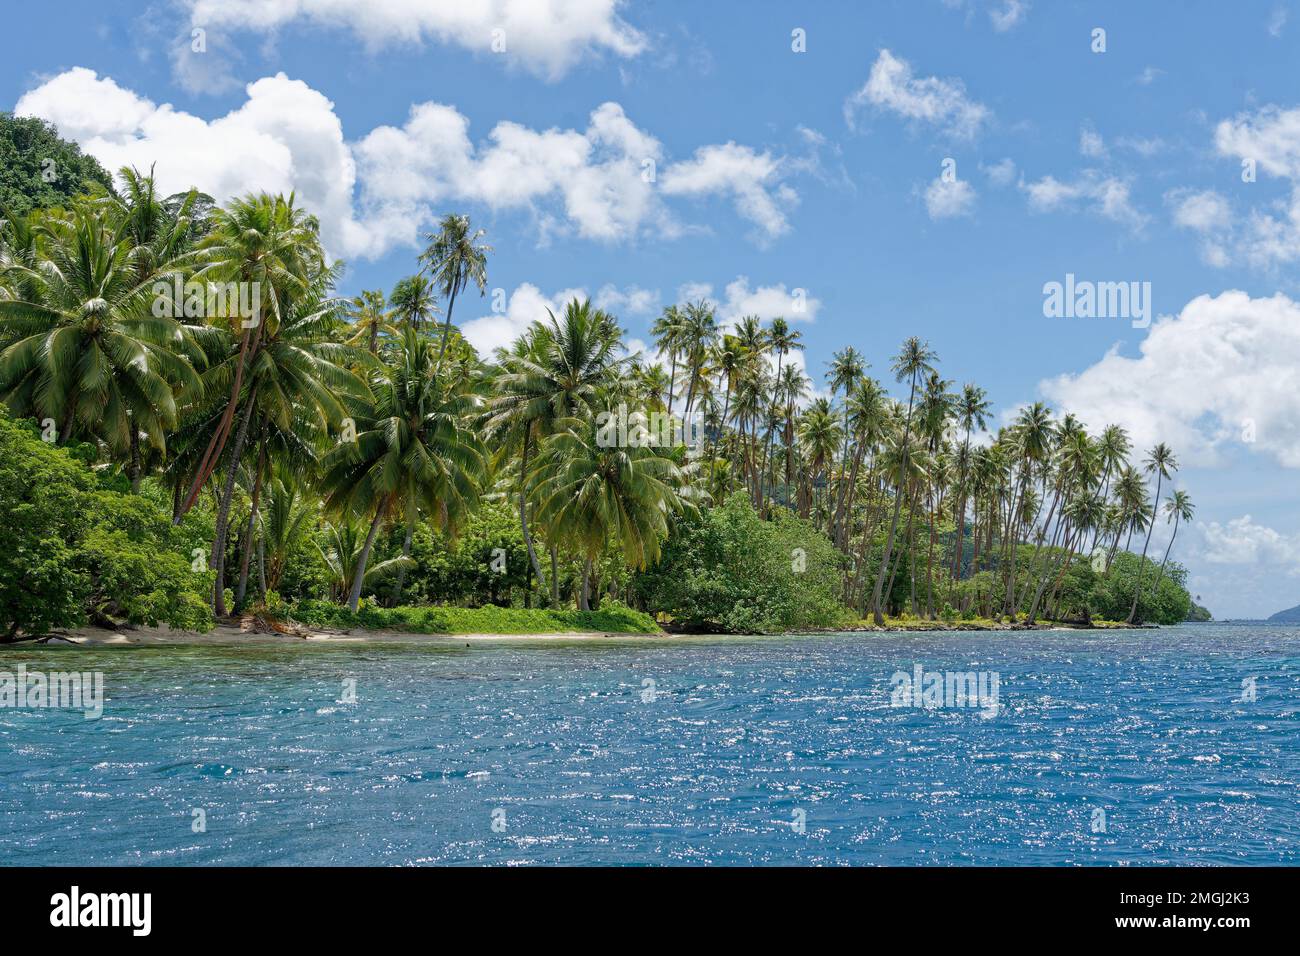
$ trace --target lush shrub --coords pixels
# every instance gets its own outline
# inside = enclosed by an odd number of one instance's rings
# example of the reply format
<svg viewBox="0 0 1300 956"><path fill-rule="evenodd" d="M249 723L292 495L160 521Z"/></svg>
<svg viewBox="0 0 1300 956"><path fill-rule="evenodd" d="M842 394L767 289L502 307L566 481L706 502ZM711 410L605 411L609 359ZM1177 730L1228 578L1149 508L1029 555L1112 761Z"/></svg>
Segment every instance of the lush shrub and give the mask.
<svg viewBox="0 0 1300 956"><path fill-rule="evenodd" d="M308 600L286 608L286 615L303 625L342 629L360 628L434 634L478 633L497 634L559 633L570 632L651 633L659 630L651 617L615 602L606 601L599 610L587 612L564 610L508 608L491 605L478 608L466 608L450 606L403 606L386 608L367 601L354 613L345 606L326 601Z"/></svg>
<svg viewBox="0 0 1300 956"><path fill-rule="evenodd" d="M121 618L132 624L169 624L178 628L205 629L212 627L205 596L211 576L191 571L191 552L196 540L193 527L173 528L168 515L149 499L99 489L93 472L67 452L42 441L31 423L14 422L0 413L0 639Z"/></svg>
<svg viewBox="0 0 1300 956"><path fill-rule="evenodd" d="M1173 625L1185 620L1192 608L1192 601L1184 586L1186 571L1179 563L1170 561L1158 586L1153 589L1159 574L1159 562L1148 559L1144 562L1141 556L1127 551L1120 551L1106 573L1097 575L1090 598L1090 606L1093 616L1111 620L1123 621L1127 619L1132 605L1134 590L1138 583L1139 567L1143 565L1141 577L1141 596L1138 603L1137 621Z"/></svg>
<svg viewBox="0 0 1300 956"><path fill-rule="evenodd" d="M852 615L839 603L841 557L828 539L808 522L778 508L772 521L763 521L743 494L737 494L715 509L676 522L658 565L636 577L634 587L644 605L670 615L676 623L694 628L740 633L761 633L845 624Z"/></svg>

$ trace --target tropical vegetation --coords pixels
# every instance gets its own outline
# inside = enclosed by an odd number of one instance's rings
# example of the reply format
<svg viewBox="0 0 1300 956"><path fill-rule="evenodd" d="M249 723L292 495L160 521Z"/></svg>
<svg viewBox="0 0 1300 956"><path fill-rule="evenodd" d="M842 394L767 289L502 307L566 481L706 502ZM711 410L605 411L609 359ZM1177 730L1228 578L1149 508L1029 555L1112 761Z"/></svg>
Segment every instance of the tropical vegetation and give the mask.
<svg viewBox="0 0 1300 956"><path fill-rule="evenodd" d="M0 399L4 404L0 515L0 638L86 622L158 622L189 628L252 611L318 625L456 630L478 616L507 630L668 626L738 632L923 622L1182 621L1193 608L1172 548L1194 510L1164 443L1140 454L1119 425L1094 432L1036 402L997 426L984 389L944 379L934 347L910 336L874 378L867 356L850 346L834 354L818 394L801 358L801 332L784 319L724 321L708 300L671 304L652 325L653 353L633 353L616 316L578 299L540 316L509 346L481 355L452 322L457 301L486 290L491 248L465 215L447 215L427 237L413 274L347 298L337 293L345 266L325 255L315 218L290 196L248 195L220 205L196 191L160 197L151 174L124 168L112 186L93 180L75 198L0 213ZM1156 522L1170 528L1167 547L1148 557Z"/></svg>

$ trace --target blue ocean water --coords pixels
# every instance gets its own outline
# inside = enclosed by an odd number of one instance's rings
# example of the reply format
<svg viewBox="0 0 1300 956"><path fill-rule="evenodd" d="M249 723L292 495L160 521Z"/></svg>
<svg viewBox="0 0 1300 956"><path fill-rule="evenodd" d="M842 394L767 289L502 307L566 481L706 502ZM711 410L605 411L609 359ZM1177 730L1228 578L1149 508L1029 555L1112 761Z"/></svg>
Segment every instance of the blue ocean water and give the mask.
<svg viewBox="0 0 1300 956"><path fill-rule="evenodd" d="M0 709L0 864L1282 864L1300 862L1300 628L1213 624L1128 632L1047 632L493 642L311 647L29 648L0 650L0 670L101 670L107 698L101 720L55 709ZM925 669L997 674L999 709L893 707L891 676ZM1241 700L1252 677L1257 699Z"/></svg>

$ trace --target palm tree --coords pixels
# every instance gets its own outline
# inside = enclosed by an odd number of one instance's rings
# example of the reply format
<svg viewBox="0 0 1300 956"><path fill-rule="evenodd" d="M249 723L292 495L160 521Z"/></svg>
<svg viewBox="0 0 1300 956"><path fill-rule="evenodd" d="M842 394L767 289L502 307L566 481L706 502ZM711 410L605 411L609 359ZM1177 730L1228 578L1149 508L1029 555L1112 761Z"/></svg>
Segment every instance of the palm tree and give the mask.
<svg viewBox="0 0 1300 956"><path fill-rule="evenodd" d="M1163 577L1172 547L1178 532L1180 521L1192 521L1195 509L1187 492L1180 490L1175 490L1173 494L1166 499L1165 508L1167 522L1172 520L1174 528L1158 573L1151 592L1153 596L1157 593L1159 584Z"/></svg>
<svg viewBox="0 0 1300 956"><path fill-rule="evenodd" d="M593 564L608 543L618 547L627 566L641 569L658 559L661 543L668 535L668 517L686 505L678 490L687 484L687 476L673 459L648 446L604 447L597 441L594 421L575 417L562 423L563 428L550 438L538 462L531 489L538 502L537 516L577 549L584 561L578 599L579 610L590 610L590 581Z"/></svg>
<svg viewBox="0 0 1300 956"><path fill-rule="evenodd" d="M409 557L398 556L372 565L368 564L368 541L363 524L350 515L345 514L336 522L327 522L324 526L325 545L316 545L329 573L332 596L338 602L347 601L353 582L360 578L367 584L374 586L394 574L415 564Z"/></svg>
<svg viewBox="0 0 1300 956"><path fill-rule="evenodd" d="M566 306L562 323L549 313L550 325L538 322L517 342L514 350L500 354L502 372L494 381L495 396L488 402L487 433L503 438L503 447L520 448L519 480L517 488L520 525L534 573L544 592L546 584L529 526L526 489L530 478L530 457L545 438L554 432L558 422L592 416L599 391L617 367L614 344L603 332L611 317L586 301L571 300Z"/></svg>
<svg viewBox="0 0 1300 956"><path fill-rule="evenodd" d="M394 318L418 331L424 323L439 311L433 300L434 290L428 277L422 274L416 274L399 280L395 285L389 297L389 303Z"/></svg>
<svg viewBox="0 0 1300 956"><path fill-rule="evenodd" d="M258 355L248 374L248 392L236 437L231 447L225 480L219 494L211 561L217 577L214 589L214 614L226 615L224 596L225 554L229 519L237 475L249 434L260 436L264 442L273 434L281 446L298 446L297 459L300 464L315 463L315 455L306 436L324 434L330 425L338 425L347 415L347 400L363 401L370 396L365 382L349 369L365 365L370 353L334 341L336 303L318 298L333 275L326 272L304 296L281 304L275 311L279 320L267 320ZM264 446L258 446L253 486L259 490L267 459Z"/></svg>
<svg viewBox="0 0 1300 956"><path fill-rule="evenodd" d="M956 417L965 433L962 450L959 456L958 491L956 506L957 521L952 574L954 580L960 580L964 547L967 482L969 474L971 433L974 428L985 429L992 408L984 389L972 383L966 383L956 404Z"/></svg>
<svg viewBox="0 0 1300 956"><path fill-rule="evenodd" d="M791 328L784 318L776 317L772 321L768 334L769 348L777 355L777 365L775 379L776 387L772 390L768 416L769 426L766 431L765 444L763 455L763 476L765 480L767 463L769 458L773 432L772 422L776 422L783 375L782 363L785 355L797 350L803 350L804 346L800 341L802 333ZM759 495L761 508L765 509L765 493L761 479Z"/></svg>
<svg viewBox="0 0 1300 956"><path fill-rule="evenodd" d="M264 505L262 509L262 538L265 567L265 589L271 591L278 591L289 556L311 527L316 515L315 501L306 494L289 471L267 482Z"/></svg>
<svg viewBox="0 0 1300 956"><path fill-rule="evenodd" d="M92 208L80 207L66 219L51 220L38 227L45 238L39 261L12 260L8 270L15 289L25 297L0 300L0 395L15 413L54 421L63 441L78 433L105 441L113 451L130 454L129 470L134 488L140 479L140 435L161 452L167 431L177 426L177 393L198 393L201 384L191 362L201 361L197 330L168 315L155 315L152 272L141 282L131 241Z"/></svg>
<svg viewBox="0 0 1300 956"><path fill-rule="evenodd" d="M439 368L446 350L452 321L452 314L456 297L472 280L482 295L486 287L486 261L492 247L480 241L485 234L484 230L472 231L469 216L447 215L440 222L438 232L426 235L428 245L420 257L423 268L429 271L438 290L448 301L441 348L438 358Z"/></svg>
<svg viewBox="0 0 1300 956"><path fill-rule="evenodd" d="M1148 457L1144 464L1144 470L1149 474L1154 472L1157 476L1157 484L1153 501L1158 504L1160 499L1161 483L1163 479L1171 478L1173 472L1177 470L1178 465L1171 449L1161 441L1148 453ZM1147 551L1154 526L1154 519L1147 524L1147 532L1137 574L1132 605L1126 623L1133 623L1136 615Z"/></svg>
<svg viewBox="0 0 1300 956"><path fill-rule="evenodd" d="M915 337L910 337L904 342L899 354L893 359L892 366L897 382L910 381L908 402L901 445L901 452L895 484L894 510L884 548L880 568L876 578L873 597L873 620L878 627L884 624L884 618L881 606L885 573L889 566L904 494L904 476L908 468L908 452L917 379L919 375L933 373L933 364L937 359L936 353L925 343Z"/></svg>
<svg viewBox="0 0 1300 956"><path fill-rule="evenodd" d="M279 321L280 306L308 293L314 278L326 272L317 221L294 205L294 199L260 194L233 200L224 208L214 211L212 232L189 258L200 265L194 276L196 281L241 283L260 294L255 318L236 315L209 316L210 322L238 335L238 348L222 362L220 374L211 377L229 380L229 388L222 415L195 470L189 490L173 519L177 523L186 514L215 470L227 442L243 390L246 371L257 359L267 321ZM235 452L233 467L237 467L239 452Z"/></svg>
<svg viewBox="0 0 1300 956"><path fill-rule="evenodd" d="M688 388L683 414L684 419L690 419L695 392L711 349L718 335L718 330L715 313L711 304L702 299L686 306L682 348L688 364Z"/></svg>
<svg viewBox="0 0 1300 956"><path fill-rule="evenodd" d="M671 416L676 382L677 361L683 345L686 325L685 316L681 309L674 304L665 308L659 318L655 320L651 330L659 355L668 354L670 360L667 411Z"/></svg>
<svg viewBox="0 0 1300 956"><path fill-rule="evenodd" d="M357 610L371 550L382 523L395 508L407 514L417 507L436 525L452 527L477 498L486 468L486 450L468 423L474 400L452 376L439 379L429 343L408 326L392 363L373 370L370 385L374 400L359 403L356 412L356 442L344 442L328 453L322 463L321 485L326 507L333 512L368 518L370 523L348 594L348 608Z"/></svg>
<svg viewBox="0 0 1300 956"><path fill-rule="evenodd" d="M368 290L348 301L346 314L356 332L346 341L350 346L365 342L370 355L377 355L380 332L391 334L393 330L389 323L383 291L375 290Z"/></svg>

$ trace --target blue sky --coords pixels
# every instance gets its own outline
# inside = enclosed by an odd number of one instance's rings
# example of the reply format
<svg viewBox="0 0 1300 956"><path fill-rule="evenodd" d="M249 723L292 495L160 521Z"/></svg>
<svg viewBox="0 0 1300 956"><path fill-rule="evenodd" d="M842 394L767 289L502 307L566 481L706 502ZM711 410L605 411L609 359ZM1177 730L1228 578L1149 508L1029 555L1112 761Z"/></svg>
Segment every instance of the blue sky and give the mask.
<svg viewBox="0 0 1300 956"><path fill-rule="evenodd" d="M1123 422L1144 446L1166 439L1178 452L1198 516L1174 552L1192 569L1192 589L1219 616L1261 616L1300 602L1300 523L1294 490L1300 458L1300 129L1299 12L1280 2L1147 4L938 0L860 3L615 3L611 0L552 0L549 19L523 0L489 0L472 11L442 0L81 2L15 5L6 11L11 55L0 62L3 108L44 116L108 165L156 163L165 187L196 185L215 194L292 189L321 216L330 251L348 261L344 292L385 287L412 271L420 232L442 211L468 211L494 246L488 280L504 310L493 314L491 297L457 306L472 341L497 345L571 290L584 290L618 314L633 337L644 338L654 313L685 295L708 294L728 319L750 311L800 320L815 380L834 350L853 343L887 382L889 357L910 333L930 340L948 378L985 385L1000 411L1040 398L1093 424ZM1156 320L1148 329L1121 318L1045 318L1042 286L1070 274L1095 282L1149 282ZM794 289L806 290L807 311L794 312ZM955 163L955 183L940 178L945 159ZM1105 29L1105 52L1093 52L1095 29Z"/></svg>

